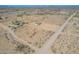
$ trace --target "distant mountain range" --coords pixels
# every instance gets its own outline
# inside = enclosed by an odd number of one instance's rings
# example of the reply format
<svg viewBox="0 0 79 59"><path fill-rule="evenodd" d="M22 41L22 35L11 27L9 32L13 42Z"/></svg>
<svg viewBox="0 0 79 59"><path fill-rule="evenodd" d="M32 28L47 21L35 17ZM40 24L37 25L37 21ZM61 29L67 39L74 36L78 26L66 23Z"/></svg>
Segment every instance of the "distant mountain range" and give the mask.
<svg viewBox="0 0 79 59"><path fill-rule="evenodd" d="M0 5L0 8L70 8L68 9L73 8L79 8L79 5Z"/></svg>

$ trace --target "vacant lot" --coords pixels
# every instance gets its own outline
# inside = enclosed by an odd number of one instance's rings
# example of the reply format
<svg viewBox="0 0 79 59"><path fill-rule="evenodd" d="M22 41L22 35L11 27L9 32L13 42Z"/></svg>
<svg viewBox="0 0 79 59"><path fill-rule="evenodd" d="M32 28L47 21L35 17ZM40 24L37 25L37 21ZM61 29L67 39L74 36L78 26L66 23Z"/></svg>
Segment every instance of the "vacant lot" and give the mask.
<svg viewBox="0 0 79 59"><path fill-rule="evenodd" d="M8 9L6 10L1 11L3 10L0 11L4 13L0 13L0 23L4 25L10 29L16 36L17 37L29 44L36 48L38 48L38 49L42 47L42 46L51 36L52 35L57 31L66 20L69 16L70 15L72 14L72 10L68 10L62 9L63 10L59 9L19 9L21 10L17 9L13 10L10 9L10 12ZM12 39L8 38L8 36L6 30L1 27L0 28L0 41L1 39L0 44L0 53L33 53L36 51L34 50L30 47L27 45L25 45L19 42L13 42ZM61 35L65 34L64 33L63 31ZM54 44L57 45L57 44L59 45L58 43ZM52 52L54 48L55 47L53 47ZM14 39L17 41L19 40ZM22 12L20 12L20 11L24 11ZM64 32L66 30L65 28ZM18 11L19 11L18 13L17 11Z"/></svg>

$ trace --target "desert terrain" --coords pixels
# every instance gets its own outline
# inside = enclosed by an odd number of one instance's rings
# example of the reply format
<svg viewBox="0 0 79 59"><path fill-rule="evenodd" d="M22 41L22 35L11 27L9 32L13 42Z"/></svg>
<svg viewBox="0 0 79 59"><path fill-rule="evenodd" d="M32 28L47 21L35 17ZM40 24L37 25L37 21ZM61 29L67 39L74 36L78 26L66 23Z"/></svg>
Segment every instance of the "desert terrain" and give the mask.
<svg viewBox="0 0 79 59"><path fill-rule="evenodd" d="M23 53L27 54L32 53L79 53L79 49L78 44L79 46L78 39L78 24L79 20L77 19L79 19L77 10L71 9L42 9L44 8L40 9L33 9L25 8L23 9L0 9L0 53ZM52 51L49 51L50 50ZM46 52L43 52L44 51Z"/></svg>

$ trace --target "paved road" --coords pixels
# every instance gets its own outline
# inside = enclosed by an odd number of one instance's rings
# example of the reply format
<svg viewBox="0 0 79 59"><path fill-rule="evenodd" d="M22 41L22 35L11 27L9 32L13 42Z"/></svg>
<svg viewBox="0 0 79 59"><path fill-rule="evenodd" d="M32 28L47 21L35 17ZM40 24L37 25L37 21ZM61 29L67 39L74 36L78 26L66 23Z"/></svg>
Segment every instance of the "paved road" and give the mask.
<svg viewBox="0 0 79 59"><path fill-rule="evenodd" d="M24 14L24 11L16 11L12 12L0 12L1 16L3 14Z"/></svg>
<svg viewBox="0 0 79 59"><path fill-rule="evenodd" d="M50 37L41 48L37 51L36 50L37 55L38 53L42 54L40 53L44 54L42 53L46 54L44 53L48 54L46 53L51 53L51 49L50 51L51 46L53 46L53 44L57 38L63 30L67 25L72 18L72 17L76 15L77 12L74 12L67 20L60 28L59 30L55 32L55 34Z"/></svg>
<svg viewBox="0 0 79 59"><path fill-rule="evenodd" d="M31 48L35 50L37 50L37 48L33 46L26 41L25 41L22 39L16 36L12 30L6 26L1 23L0 22L0 27L4 28L8 33L8 35L9 33L8 38L21 43L25 45L27 45ZM11 36L11 37L10 38L10 36Z"/></svg>

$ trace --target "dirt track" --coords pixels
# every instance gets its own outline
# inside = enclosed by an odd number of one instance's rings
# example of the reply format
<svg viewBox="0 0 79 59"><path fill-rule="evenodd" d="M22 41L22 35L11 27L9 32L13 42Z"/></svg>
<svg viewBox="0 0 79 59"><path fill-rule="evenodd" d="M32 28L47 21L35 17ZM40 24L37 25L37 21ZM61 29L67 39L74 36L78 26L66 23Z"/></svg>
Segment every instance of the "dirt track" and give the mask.
<svg viewBox="0 0 79 59"><path fill-rule="evenodd" d="M6 26L0 23L0 26L6 30L9 35L8 34L8 38L21 43L22 44L27 45L32 48L32 49L37 50L37 48L32 46L28 43L20 38L17 37L12 30L11 30Z"/></svg>
<svg viewBox="0 0 79 59"><path fill-rule="evenodd" d="M76 12L72 14L67 20L60 28L59 30L55 32L55 34L50 37L49 40L47 40L43 46L42 45L42 49L41 47L38 51L35 52L38 53L51 53L50 49L49 49L53 44L51 43L55 43L54 42L63 30L67 25L71 19L75 16L77 12Z"/></svg>

